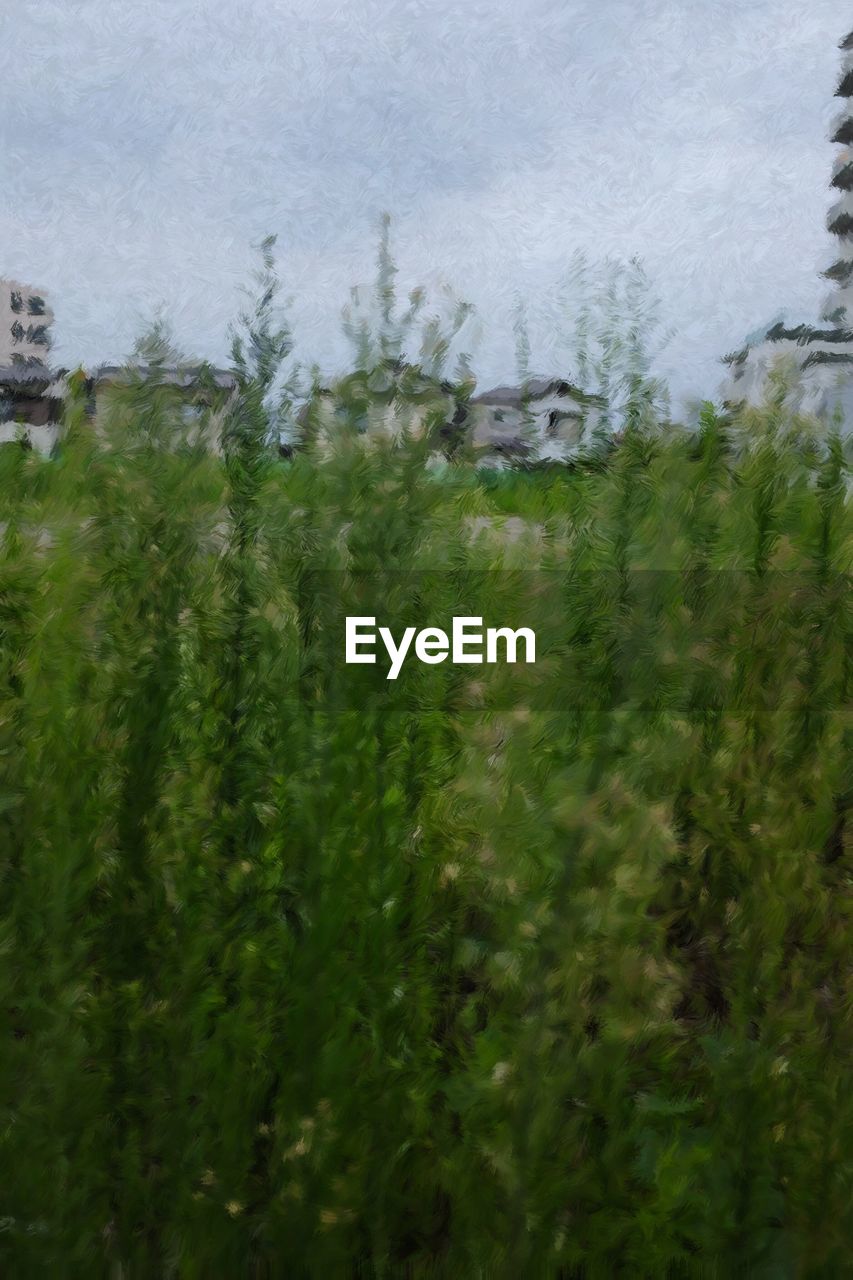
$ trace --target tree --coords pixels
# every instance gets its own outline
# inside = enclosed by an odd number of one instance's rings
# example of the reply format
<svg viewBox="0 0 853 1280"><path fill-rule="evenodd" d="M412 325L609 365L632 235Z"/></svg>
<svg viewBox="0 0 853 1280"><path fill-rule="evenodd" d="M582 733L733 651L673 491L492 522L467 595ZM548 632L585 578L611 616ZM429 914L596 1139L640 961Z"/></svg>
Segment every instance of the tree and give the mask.
<svg viewBox="0 0 853 1280"><path fill-rule="evenodd" d="M292 331L280 298L280 282L276 271L274 253L277 237L270 234L259 243L260 265L254 274L255 292L247 292L251 306L241 312L231 334L232 363L238 386L238 401L230 420L229 449L233 463L241 453L246 464L257 451L257 447L279 442L294 432L294 402L298 392L299 365L286 365L294 349Z"/></svg>
<svg viewBox="0 0 853 1280"><path fill-rule="evenodd" d="M177 345L171 322L161 309L134 342L130 361L144 365L179 365L189 363L190 357Z"/></svg>

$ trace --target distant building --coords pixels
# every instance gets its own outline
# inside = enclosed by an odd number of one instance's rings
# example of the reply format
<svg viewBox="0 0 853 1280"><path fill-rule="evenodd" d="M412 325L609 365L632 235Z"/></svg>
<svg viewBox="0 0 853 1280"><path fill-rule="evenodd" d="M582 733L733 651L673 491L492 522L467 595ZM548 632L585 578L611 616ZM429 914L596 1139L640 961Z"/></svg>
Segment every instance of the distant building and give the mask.
<svg viewBox="0 0 853 1280"><path fill-rule="evenodd" d="M533 378L522 387L501 386L474 397L470 404L470 439L476 453L484 460L509 462L530 459L567 461L592 439L601 419L604 402L598 397L585 393L571 383L560 379Z"/></svg>
<svg viewBox="0 0 853 1280"><path fill-rule="evenodd" d="M399 439L405 435L412 439L420 439L428 432L438 444L450 441L455 433L463 430L463 415L457 402L452 384L427 377L415 366L400 360L389 362L370 372L358 370L338 380L330 387L318 387L296 415L296 423L303 439L311 442L326 455L344 438L379 442Z"/></svg>
<svg viewBox="0 0 853 1280"><path fill-rule="evenodd" d="M142 383L154 383L168 389L177 399L182 420L186 429L186 440L196 439L196 426L203 426L208 447L215 453L221 450L221 433L226 405L237 385L235 376L231 371L218 369L206 364L156 364L152 365L128 363L124 365L102 365L87 376L85 387L88 414L98 430L111 406L115 406L122 389L129 389Z"/></svg>
<svg viewBox="0 0 853 1280"><path fill-rule="evenodd" d="M0 443L12 440L23 434L33 446L45 452L49 451L55 439L62 407L63 388L58 382L59 376L48 367L53 313L47 303L44 291L9 279L0 279Z"/></svg>
<svg viewBox="0 0 853 1280"><path fill-rule="evenodd" d="M103 424L112 399L113 405L122 388L129 388L139 382L156 381L178 396L183 420L187 428L187 438L193 440L195 423L203 425L211 450L218 451L225 406L236 385L234 374L205 365L182 366L106 365L86 376L82 386L87 413L97 431ZM64 403L69 390L66 370L50 371L47 366L34 363L14 363L0 369L0 445L21 438L41 453L49 454L61 435Z"/></svg>
<svg viewBox="0 0 853 1280"><path fill-rule="evenodd" d="M437 452L455 452L460 446L472 452L476 463L499 467L535 460L568 461L590 443L603 417L604 402L562 379L530 379L524 387L500 386L467 400L452 383L428 378L415 366L399 362L391 369L352 373L329 387L318 389L296 416L303 438L318 444L322 452L330 452L336 440L361 437L364 441L399 438L404 435L416 440L428 432Z"/></svg>
<svg viewBox="0 0 853 1280"><path fill-rule="evenodd" d="M51 328L54 316L43 291L10 279L0 279L0 444L20 439L44 454L50 453L61 433L64 402L68 393L67 371L51 369L47 363L51 346ZM156 381L177 392L189 439L193 437L193 424L202 422L212 449L218 449L223 409L236 384L234 374L205 365L136 364L102 366L86 376L83 388L88 413L97 428L103 419L103 411L113 391L138 381Z"/></svg>
<svg viewBox="0 0 853 1280"><path fill-rule="evenodd" d="M45 365L20 362L0 368L0 444L22 438L34 448L45 454L50 452L58 437L66 388L63 373L49 370Z"/></svg>
<svg viewBox="0 0 853 1280"><path fill-rule="evenodd" d="M189 403L193 401L199 405L224 398L236 387L236 377L231 371L218 369L206 364L160 364L152 365L128 363L123 365L103 365L92 371L87 380L88 393L95 398L95 407L109 391L124 387L130 387L141 382L155 381L160 384L186 393Z"/></svg>
<svg viewBox="0 0 853 1280"><path fill-rule="evenodd" d="M837 260L822 274L833 284L818 324L774 324L757 342L747 342L743 349L725 358L731 371L723 392L727 403L759 405L766 399L770 374L774 369L789 377L791 385L787 403L796 411L827 416L839 408L846 422L853 422L853 31L840 43L843 54L842 74L835 94L845 102L833 125L832 141L842 146L834 164L830 184L838 196L828 213L828 229L837 241Z"/></svg>
<svg viewBox="0 0 853 1280"><path fill-rule="evenodd" d="M454 453L458 447L471 448L477 461L496 467L526 460L568 460L593 439L603 415L604 402L562 379L530 378L522 388L502 386L467 400L452 383L428 377L415 365L399 360L387 362L371 372L357 371L337 381L331 388L318 389L296 417L302 434L327 452L342 435L370 440L429 437L438 453ZM60 437L63 405L68 389L65 371L52 371L47 364L53 315L42 292L11 281L1 281L0 314L4 327L0 377L0 443L22 438L40 452L49 453ZM110 404L117 405L122 389L138 382L157 383L177 393L188 437L193 439L195 422L202 426L210 449L219 451L226 405L237 384L233 373L204 365L128 363L103 366L86 375L83 387L87 412L97 431L104 424Z"/></svg>
<svg viewBox="0 0 853 1280"><path fill-rule="evenodd" d="M178 409L185 430L181 430L181 438L191 442L198 439L198 429L203 429L208 447L214 452L220 451L224 411L228 400L236 386L236 379L230 371L220 370L206 364L145 364L128 363L123 365L103 365L88 373L82 385L87 416L93 424L96 433L100 435L113 413L121 414L121 393L145 384L163 387L171 415Z"/></svg>
<svg viewBox="0 0 853 1280"><path fill-rule="evenodd" d="M8 279L0 279L0 368L11 365L46 364L51 342L50 327L54 318L43 291Z"/></svg>

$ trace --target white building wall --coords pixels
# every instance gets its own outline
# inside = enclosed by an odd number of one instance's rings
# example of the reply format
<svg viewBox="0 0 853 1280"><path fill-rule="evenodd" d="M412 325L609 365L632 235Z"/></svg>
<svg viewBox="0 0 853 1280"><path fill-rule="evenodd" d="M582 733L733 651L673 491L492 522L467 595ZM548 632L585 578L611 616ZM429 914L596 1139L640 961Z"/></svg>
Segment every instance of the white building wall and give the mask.
<svg viewBox="0 0 853 1280"><path fill-rule="evenodd" d="M47 362L50 346L50 328L54 319L53 312L47 304L45 291L8 279L0 279L0 366L12 364L16 360Z"/></svg>

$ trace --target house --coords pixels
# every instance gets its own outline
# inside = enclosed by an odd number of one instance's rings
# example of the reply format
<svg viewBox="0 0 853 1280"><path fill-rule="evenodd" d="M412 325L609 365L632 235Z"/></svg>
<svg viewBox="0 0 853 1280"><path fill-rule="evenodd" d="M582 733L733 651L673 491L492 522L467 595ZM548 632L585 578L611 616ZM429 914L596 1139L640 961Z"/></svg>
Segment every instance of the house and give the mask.
<svg viewBox="0 0 853 1280"><path fill-rule="evenodd" d="M144 382L164 386L179 401L182 418L188 428L188 438L193 439L192 423L203 422L212 450L220 449L220 428L225 407L236 386L236 379L231 372L202 365L104 365L86 375L82 385L88 415L98 430L104 425L106 413L119 411L121 391ZM46 366L33 363L17 363L0 370L0 444L22 437L41 453L49 454L59 438L64 403L69 391L67 371L50 371Z"/></svg>
<svg viewBox="0 0 853 1280"><path fill-rule="evenodd" d="M514 460L568 460L590 441L601 421L604 405L600 397L585 393L568 381L557 378L532 378L521 387L500 386L473 398L470 403L470 439L476 454L498 466Z"/></svg>
<svg viewBox="0 0 853 1280"><path fill-rule="evenodd" d="M332 386L318 388L296 416L303 439L312 441L324 453L328 453L336 440L351 439L390 441L407 436L411 439L422 439L428 432L439 450L463 431L463 417L453 384L426 377L416 366L400 361L394 361L370 371L358 370L336 381Z"/></svg>
<svg viewBox="0 0 853 1280"><path fill-rule="evenodd" d="M530 460L568 460L591 440L603 417L604 402L561 379L530 379L524 387L500 386L468 400L452 383L427 378L417 367L398 362L393 368L354 372L329 387L317 389L297 417L304 438L315 440L326 453L336 439L393 440L404 435L416 440L429 433L435 453L451 453L461 446L472 452L477 462L499 467Z"/></svg>
<svg viewBox="0 0 853 1280"><path fill-rule="evenodd" d="M122 393L144 384L164 388L170 405L180 408L180 416L187 430L185 439L196 440L195 424L203 425L207 443L214 452L221 451L221 434L226 406L237 385L235 376L231 371L218 369L207 364L141 364L129 363L124 365L104 365L91 372L85 383L88 410L97 430L104 424L107 413L113 414L119 411Z"/></svg>

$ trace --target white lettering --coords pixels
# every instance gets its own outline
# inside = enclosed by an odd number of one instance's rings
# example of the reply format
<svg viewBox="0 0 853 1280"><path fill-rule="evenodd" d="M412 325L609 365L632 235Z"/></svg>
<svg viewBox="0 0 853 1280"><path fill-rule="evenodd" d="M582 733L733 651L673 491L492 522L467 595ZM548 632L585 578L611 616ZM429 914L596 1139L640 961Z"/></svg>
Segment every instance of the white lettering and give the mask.
<svg viewBox="0 0 853 1280"><path fill-rule="evenodd" d="M466 628L482 625L482 617L465 616L453 618L453 659L454 664L481 664L483 660L482 654L468 653L465 648L466 643L482 643L482 631L478 634L468 632Z"/></svg>
<svg viewBox="0 0 853 1280"><path fill-rule="evenodd" d="M421 662L428 664L438 664L447 658L449 644L447 634L443 630L435 628L426 628L417 635L415 646L416 655Z"/></svg>
<svg viewBox="0 0 853 1280"><path fill-rule="evenodd" d="M487 663L494 663L498 662L497 649L498 638L504 639L506 643L506 662L513 664L517 662L517 648L519 638L523 637L525 645L525 663L535 663L535 634L530 628L520 628L514 631L509 628L488 628L486 640Z"/></svg>
<svg viewBox="0 0 853 1280"><path fill-rule="evenodd" d="M359 634L359 627L375 624L375 617L357 616L346 618L346 633L345 660L347 664L376 664L375 654L362 654L358 652L359 645L368 644L375 641L375 633Z"/></svg>
<svg viewBox="0 0 853 1280"><path fill-rule="evenodd" d="M375 628L376 617L354 616L345 619L345 660L347 664L376 664L378 658L373 650L380 637L391 662L386 679L397 680L414 640L414 651L419 661L432 666L445 661L451 652L453 664L478 665L484 662L482 650L484 637L481 617L468 616L454 617L452 621L452 645L445 630L431 626L420 630L413 626L406 628L398 645L388 627ZM485 636L486 662L495 665L499 660L499 642L503 642L504 660L512 665L519 661L519 643L523 641L525 663L536 662L536 638L533 629L522 627L515 630L505 627L487 629Z"/></svg>
<svg viewBox="0 0 853 1280"><path fill-rule="evenodd" d="M392 663L387 678L394 681L398 676L412 640L416 632L416 627L408 627L405 631L399 647L396 646L389 628L379 627L379 633L384 643Z"/></svg>

